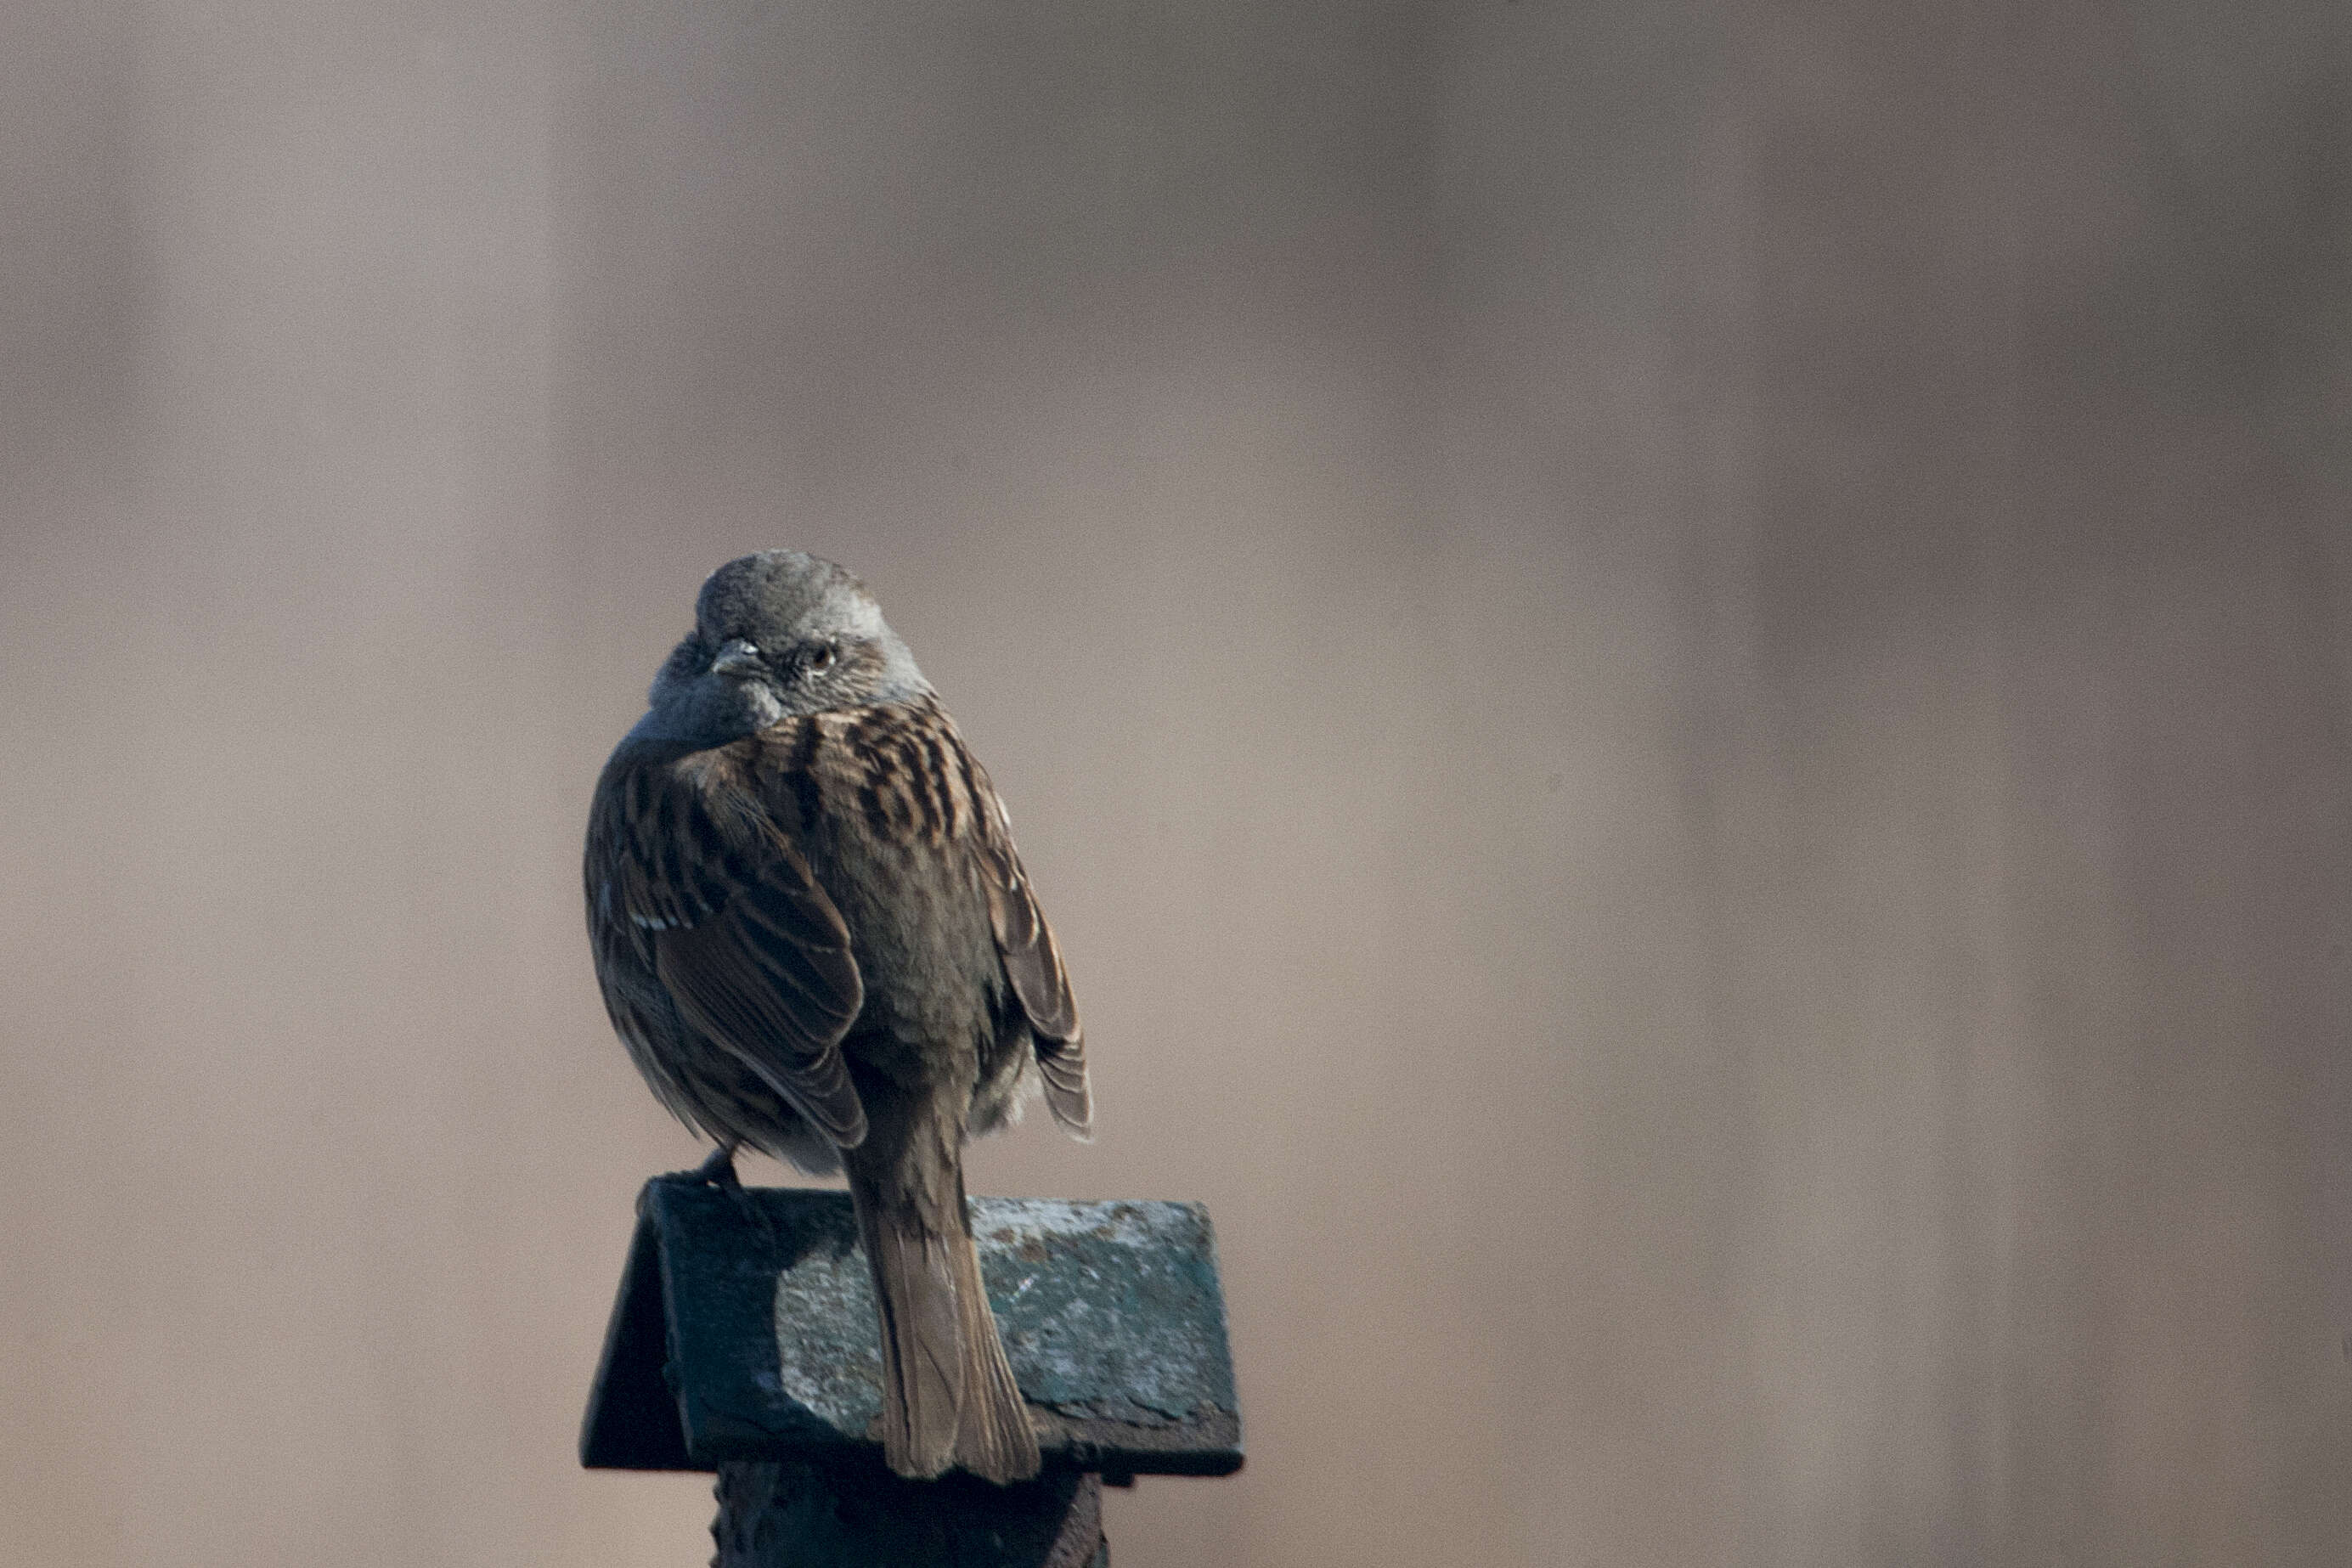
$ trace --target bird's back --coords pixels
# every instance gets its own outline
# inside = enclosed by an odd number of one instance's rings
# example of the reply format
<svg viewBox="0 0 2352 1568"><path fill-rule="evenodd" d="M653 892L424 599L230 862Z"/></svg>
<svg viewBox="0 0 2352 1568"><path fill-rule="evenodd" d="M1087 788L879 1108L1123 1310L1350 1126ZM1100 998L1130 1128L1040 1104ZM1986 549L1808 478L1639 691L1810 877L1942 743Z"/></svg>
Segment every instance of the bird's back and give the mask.
<svg viewBox="0 0 2352 1568"><path fill-rule="evenodd" d="M849 929L866 988L865 1007L843 1047L862 1076L881 1075L901 1083L958 1084L974 1099L972 1128L982 1131L1000 1121L1032 1043L1025 1019L1010 996L985 890L986 849L1002 829L1002 814L983 773L936 698L826 713L787 721L753 738L746 759L761 796L799 845Z"/></svg>
<svg viewBox="0 0 2352 1568"><path fill-rule="evenodd" d="M864 1093L931 1089L968 1099L971 1130L986 1131L1005 1119L1034 1043L1025 1017L1010 994L985 889L989 847L1003 836L1003 815L986 777L936 699L792 717L754 735L701 750L635 736L617 749L597 790L585 864L591 931L609 1012L643 1074L666 1103L689 1123L819 1170L831 1167L830 1154L791 1106L692 1028L656 972L649 936L615 910L610 888L631 832L652 832L656 859L677 829L676 800L689 799L741 835L772 835L791 844L846 927L864 996L840 1047Z"/></svg>

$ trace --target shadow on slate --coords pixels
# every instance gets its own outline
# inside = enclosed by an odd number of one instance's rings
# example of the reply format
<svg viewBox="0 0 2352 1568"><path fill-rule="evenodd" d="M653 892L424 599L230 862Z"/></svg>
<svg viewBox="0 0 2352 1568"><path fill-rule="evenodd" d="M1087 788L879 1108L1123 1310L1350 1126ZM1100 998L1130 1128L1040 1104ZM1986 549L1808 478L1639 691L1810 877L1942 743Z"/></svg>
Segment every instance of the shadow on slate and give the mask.
<svg viewBox="0 0 2352 1568"><path fill-rule="evenodd" d="M878 1324L847 1194L824 1190L746 1189L738 1194L660 1177L648 1183L583 1431L582 1458L587 1468L706 1471L749 1462L880 1472ZM1055 1471L1096 1471L1115 1485L1139 1474L1226 1475L1241 1468L1240 1421L1207 1212L1198 1204L975 1197L970 1205L985 1279L1013 1373L1034 1419L1050 1479Z"/></svg>

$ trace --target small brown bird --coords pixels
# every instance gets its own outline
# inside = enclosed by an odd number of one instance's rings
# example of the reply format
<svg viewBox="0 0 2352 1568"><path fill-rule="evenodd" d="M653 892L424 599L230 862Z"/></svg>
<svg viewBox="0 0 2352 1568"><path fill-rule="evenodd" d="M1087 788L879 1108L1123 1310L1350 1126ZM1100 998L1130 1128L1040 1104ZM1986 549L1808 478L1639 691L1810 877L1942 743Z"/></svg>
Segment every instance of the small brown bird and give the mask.
<svg viewBox="0 0 2352 1568"><path fill-rule="evenodd" d="M719 1146L698 1174L731 1185L735 1149L747 1144L814 1172L845 1171L877 1295L885 1378L884 1445L892 1470L922 1479L958 1466L1001 1484L1036 1474L1040 1452L990 1311L969 1225L961 1164L963 1139L1001 1126L1033 1079L1065 1128L1087 1138L1093 1112L1080 1027L1066 970L1013 846L1005 812L937 696L861 583L841 567L794 551L768 551L728 563L700 590L695 626L657 673L647 710L607 762L592 804L583 878L596 970L612 1022L656 1096Z"/></svg>

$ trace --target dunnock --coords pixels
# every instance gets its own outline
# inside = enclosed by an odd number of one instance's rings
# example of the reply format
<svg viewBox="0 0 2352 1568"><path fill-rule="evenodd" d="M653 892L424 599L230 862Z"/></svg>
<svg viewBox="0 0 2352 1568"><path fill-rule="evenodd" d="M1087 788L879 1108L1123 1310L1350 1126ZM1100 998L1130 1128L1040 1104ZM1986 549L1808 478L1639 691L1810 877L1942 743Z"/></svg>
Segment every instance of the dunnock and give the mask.
<svg viewBox="0 0 2352 1568"><path fill-rule="evenodd" d="M991 1314L969 1226L961 1165L963 1139L1003 1124L1034 1070L1054 1117L1082 1138L1091 1128L1091 1099L1077 1014L1055 942L1015 852L1004 810L933 690L861 583L840 567L798 552L769 551L728 563L700 590L694 626L655 678L648 710L613 752L593 798L584 884L596 969L612 1022L653 1090L676 1114L719 1143L700 1174L730 1184L734 1150L747 1144L814 1172L845 1171L876 1289L882 1327L885 1458L899 1475L933 1478L954 1465L1000 1483L1035 1475L1040 1453Z"/></svg>

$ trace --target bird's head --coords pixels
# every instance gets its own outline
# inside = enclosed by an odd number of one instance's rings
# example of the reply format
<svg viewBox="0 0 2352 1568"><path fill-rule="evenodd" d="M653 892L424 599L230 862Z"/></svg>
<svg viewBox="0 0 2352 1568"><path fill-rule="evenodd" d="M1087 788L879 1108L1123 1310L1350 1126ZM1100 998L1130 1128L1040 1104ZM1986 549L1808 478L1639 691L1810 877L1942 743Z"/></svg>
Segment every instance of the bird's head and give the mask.
<svg viewBox="0 0 2352 1568"><path fill-rule="evenodd" d="M791 716L909 700L931 690L904 643L887 625L876 602L856 577L833 563L796 551L772 549L730 561L710 575L698 596L695 630L677 645L654 680L648 718L666 732L719 742L753 732Z"/></svg>

